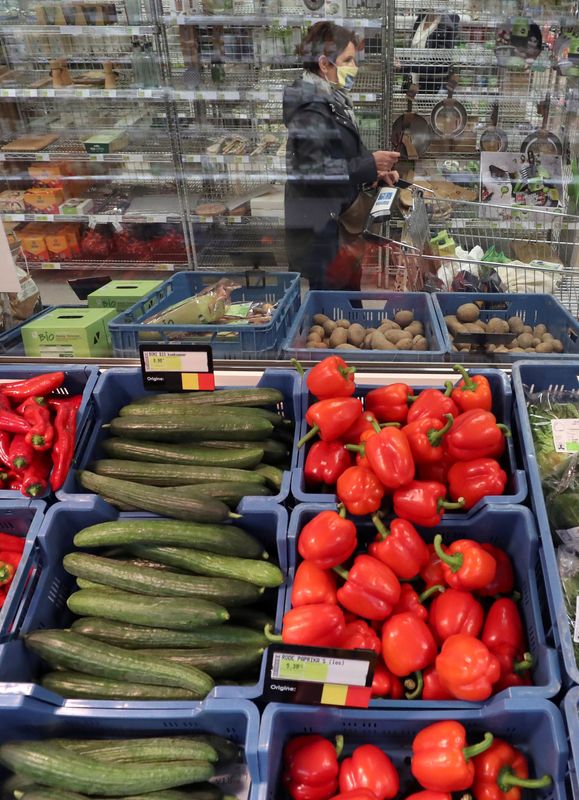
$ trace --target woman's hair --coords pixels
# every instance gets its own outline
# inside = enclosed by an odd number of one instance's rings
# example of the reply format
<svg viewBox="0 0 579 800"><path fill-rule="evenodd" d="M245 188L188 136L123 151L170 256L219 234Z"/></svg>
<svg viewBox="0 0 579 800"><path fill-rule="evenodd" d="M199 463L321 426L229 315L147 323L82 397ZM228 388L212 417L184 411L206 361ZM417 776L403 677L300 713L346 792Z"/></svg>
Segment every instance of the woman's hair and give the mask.
<svg viewBox="0 0 579 800"><path fill-rule="evenodd" d="M319 73L319 60L321 56L326 56L330 61L334 62L351 42L358 48L359 40L355 32L338 25L330 21L320 21L312 26L303 40L300 49L304 69L310 72Z"/></svg>

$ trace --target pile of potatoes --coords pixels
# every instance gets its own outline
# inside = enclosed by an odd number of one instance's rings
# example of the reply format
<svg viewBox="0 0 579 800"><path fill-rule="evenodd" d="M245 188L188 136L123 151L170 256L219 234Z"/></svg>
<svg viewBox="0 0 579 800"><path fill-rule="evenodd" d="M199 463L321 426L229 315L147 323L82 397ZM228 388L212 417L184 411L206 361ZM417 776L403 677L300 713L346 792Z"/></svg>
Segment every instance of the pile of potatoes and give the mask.
<svg viewBox="0 0 579 800"><path fill-rule="evenodd" d="M396 313L393 319L384 318L377 327L365 327L358 323L352 323L345 319L333 320L323 314L316 314L313 318L307 339L306 347L311 349L388 350L407 350L424 351L429 349L422 322L414 319L414 313L410 310L401 310Z"/></svg>
<svg viewBox="0 0 579 800"><path fill-rule="evenodd" d="M496 334L514 334L513 340L508 343L499 345L491 344L482 345L476 344L453 344L453 352L467 352L479 350L483 346L486 353L562 353L564 349L563 343L548 332L547 325L539 324L534 326L526 325L521 317L513 316L507 320L497 317L493 317L486 321L480 320L480 309L478 303L467 303L458 307L455 315L448 315L444 317L452 342L457 334L479 333Z"/></svg>

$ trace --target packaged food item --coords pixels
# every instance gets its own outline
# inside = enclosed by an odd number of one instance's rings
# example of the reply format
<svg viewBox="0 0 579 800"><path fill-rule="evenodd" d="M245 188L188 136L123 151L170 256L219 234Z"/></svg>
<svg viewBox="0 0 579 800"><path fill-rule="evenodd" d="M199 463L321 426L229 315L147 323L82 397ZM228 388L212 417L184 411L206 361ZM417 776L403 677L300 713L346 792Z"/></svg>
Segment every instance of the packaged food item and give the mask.
<svg viewBox="0 0 579 800"><path fill-rule="evenodd" d="M118 152L124 149L128 143L128 137L124 131L116 130L112 131L103 131L90 137L83 142L85 149L87 153L104 154Z"/></svg>
<svg viewBox="0 0 579 800"><path fill-rule="evenodd" d="M75 197L67 199L60 207L60 213L66 215L75 216L79 216L90 213L95 205L92 200L88 198L79 198Z"/></svg>
<svg viewBox="0 0 579 800"><path fill-rule="evenodd" d="M143 320L143 324L158 325L194 325L215 323L223 318L230 303L232 291L241 287L228 279L222 279L197 294Z"/></svg>
<svg viewBox="0 0 579 800"><path fill-rule="evenodd" d="M1 192L0 193L0 211L8 213L19 213L24 212L26 207L25 200L26 191L10 190L6 190Z"/></svg>
<svg viewBox="0 0 579 800"><path fill-rule="evenodd" d="M30 223L18 232L22 250L27 259L35 262L50 261L50 254L47 246L45 237L46 233L45 227L39 223Z"/></svg>
<svg viewBox="0 0 579 800"><path fill-rule="evenodd" d="M66 198L63 190L59 188L45 188L35 187L24 193L24 201L27 208L34 212L50 214L58 214L60 207Z"/></svg>

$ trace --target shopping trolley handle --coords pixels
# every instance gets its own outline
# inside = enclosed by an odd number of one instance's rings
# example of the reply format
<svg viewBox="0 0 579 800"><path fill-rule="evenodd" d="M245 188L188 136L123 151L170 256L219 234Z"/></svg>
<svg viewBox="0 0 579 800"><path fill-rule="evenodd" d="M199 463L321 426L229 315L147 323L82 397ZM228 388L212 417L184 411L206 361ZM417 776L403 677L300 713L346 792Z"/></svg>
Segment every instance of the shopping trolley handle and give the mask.
<svg viewBox="0 0 579 800"><path fill-rule="evenodd" d="M370 243L375 244L381 247L386 247L395 246L399 248L403 251L411 251L417 254L421 253L420 249L408 243L399 241L373 232L366 227L362 234L363 238Z"/></svg>

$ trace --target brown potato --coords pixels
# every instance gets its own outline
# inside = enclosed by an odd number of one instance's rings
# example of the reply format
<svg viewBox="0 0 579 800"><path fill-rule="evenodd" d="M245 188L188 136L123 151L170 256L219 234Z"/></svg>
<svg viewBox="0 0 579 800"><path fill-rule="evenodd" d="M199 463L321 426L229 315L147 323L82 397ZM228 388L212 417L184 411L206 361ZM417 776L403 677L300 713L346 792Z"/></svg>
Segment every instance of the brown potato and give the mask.
<svg viewBox="0 0 579 800"><path fill-rule="evenodd" d="M509 323L505 320L497 317L493 317L488 321L487 326L487 333L509 333Z"/></svg>
<svg viewBox="0 0 579 800"><path fill-rule="evenodd" d="M539 324L534 327L533 332L536 337L541 338L544 334L548 333L546 325L542 324Z"/></svg>
<svg viewBox="0 0 579 800"><path fill-rule="evenodd" d="M533 328L529 325L523 325L522 333L528 333L532 334L533 332Z"/></svg>
<svg viewBox="0 0 579 800"><path fill-rule="evenodd" d="M380 324L379 329L384 332L388 330L396 329L399 330L400 326L395 322L391 320L386 319Z"/></svg>
<svg viewBox="0 0 579 800"><path fill-rule="evenodd" d="M465 323L470 322L474 322L480 318L480 309L473 303L466 303L459 306L456 312L456 316L459 322Z"/></svg>
<svg viewBox="0 0 579 800"><path fill-rule="evenodd" d="M336 326L330 337L330 341L329 342L330 348L334 348L339 347L343 344L347 342L348 337L347 330L342 327Z"/></svg>
<svg viewBox="0 0 579 800"><path fill-rule="evenodd" d="M523 332L524 324L522 318L515 316L513 316L508 319L508 323L510 331L518 335Z"/></svg>
<svg viewBox="0 0 579 800"><path fill-rule="evenodd" d="M541 340L544 342L555 340L552 334L548 332L546 332L541 336Z"/></svg>
<svg viewBox="0 0 579 800"><path fill-rule="evenodd" d="M454 315L444 316L444 319L450 332L454 335L461 333L468 333L466 328Z"/></svg>
<svg viewBox="0 0 579 800"><path fill-rule="evenodd" d="M534 337L532 342L532 346L535 347L537 347L540 343L541 345L541 339L537 337Z"/></svg>
<svg viewBox="0 0 579 800"><path fill-rule="evenodd" d="M424 326L422 322L415 320L410 325L406 326L405 331L410 334L414 337L419 336L424 336Z"/></svg>
<svg viewBox="0 0 579 800"><path fill-rule="evenodd" d="M311 333L316 333L323 337L324 335L324 330L322 326L318 325L315 325L310 328L309 334L313 334Z"/></svg>
<svg viewBox="0 0 579 800"><path fill-rule="evenodd" d="M345 349L350 350L359 350L359 348L349 343L345 343L340 346L341 350Z"/></svg>
<svg viewBox="0 0 579 800"><path fill-rule="evenodd" d="M499 345L494 352L497 353L504 353L508 352L508 349L503 345Z"/></svg>
<svg viewBox="0 0 579 800"><path fill-rule="evenodd" d="M519 347L511 347L510 350L510 352L525 352L525 350L523 348Z"/></svg>
<svg viewBox="0 0 579 800"><path fill-rule="evenodd" d="M414 315L413 311L409 310L400 310L395 314L394 319L395 322L402 327L404 327L410 324L414 321Z"/></svg>
<svg viewBox="0 0 579 800"><path fill-rule="evenodd" d="M564 351L564 347L562 342L558 339L554 339L551 343L553 348L553 352L558 353L563 353Z"/></svg>
<svg viewBox="0 0 579 800"><path fill-rule="evenodd" d="M537 353L549 353L553 352L553 346L550 341L541 342L535 349Z"/></svg>
<svg viewBox="0 0 579 800"><path fill-rule="evenodd" d="M394 349L394 346L385 337L380 331L375 331L371 336L370 344L372 350L385 350Z"/></svg>
<svg viewBox="0 0 579 800"><path fill-rule="evenodd" d="M408 338L403 338L398 341L395 346L397 350L413 350L413 343L412 339Z"/></svg>
<svg viewBox="0 0 579 800"><path fill-rule="evenodd" d="M329 321L329 317L328 317L324 314L316 314L313 318L313 322L315 325L319 325L323 327L324 323L328 321Z"/></svg>
<svg viewBox="0 0 579 800"><path fill-rule="evenodd" d="M385 337L387 340L395 344L402 339L409 338L403 331L399 330L391 330L386 332Z"/></svg>
<svg viewBox="0 0 579 800"><path fill-rule="evenodd" d="M329 337L336 327L336 323L332 320L328 320L324 323L323 327L325 334Z"/></svg>
<svg viewBox="0 0 579 800"><path fill-rule="evenodd" d="M351 325L350 321L346 319L338 319L340 320L336 320L336 325L339 327L343 328L348 329Z"/></svg>
<svg viewBox="0 0 579 800"><path fill-rule="evenodd" d="M468 323L463 323L465 327L469 333L486 333L486 327L479 322L466 322Z"/></svg>
<svg viewBox="0 0 579 800"><path fill-rule="evenodd" d="M517 337L516 341L518 346L526 350L528 348L532 348L533 344L533 337L531 333L522 333Z"/></svg>
<svg viewBox="0 0 579 800"><path fill-rule="evenodd" d="M347 334L347 339L349 343L357 347L361 346L363 343L366 335L366 331L362 326L357 323L353 323L348 329Z"/></svg>
<svg viewBox="0 0 579 800"><path fill-rule="evenodd" d="M414 337L413 342L413 349L419 351L425 351L429 349L428 344L428 340L423 336L418 335Z"/></svg>
<svg viewBox="0 0 579 800"><path fill-rule="evenodd" d="M328 344L325 342L315 342L307 346L311 349L328 349Z"/></svg>
<svg viewBox="0 0 579 800"><path fill-rule="evenodd" d="M321 337L319 333L311 333L311 331L308 335L308 341L323 341L323 337L322 335Z"/></svg>
<svg viewBox="0 0 579 800"><path fill-rule="evenodd" d="M532 353L537 352L534 350L536 349L532 347L528 347L523 349L525 350L523 351Z"/></svg>

